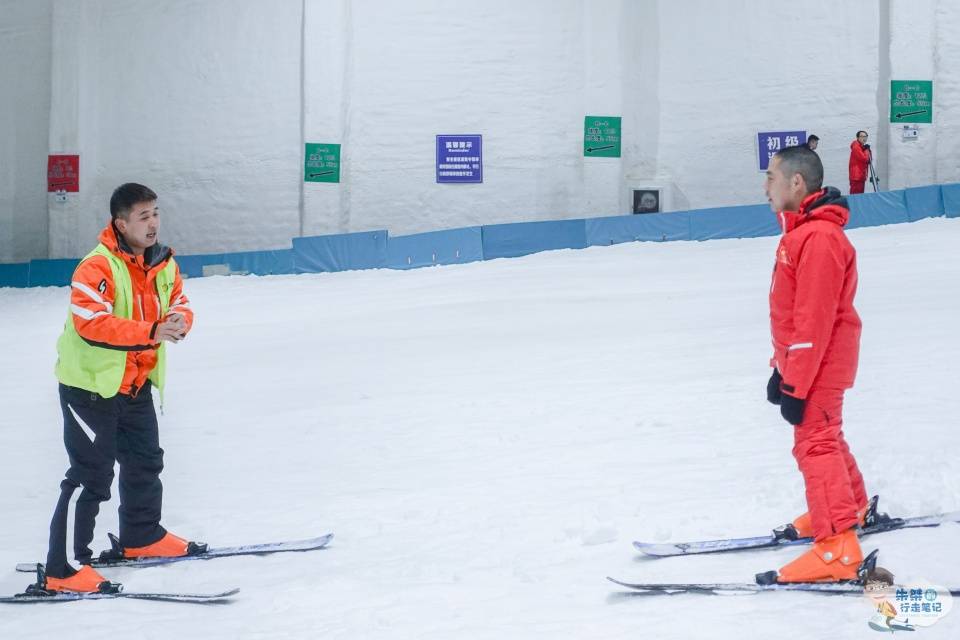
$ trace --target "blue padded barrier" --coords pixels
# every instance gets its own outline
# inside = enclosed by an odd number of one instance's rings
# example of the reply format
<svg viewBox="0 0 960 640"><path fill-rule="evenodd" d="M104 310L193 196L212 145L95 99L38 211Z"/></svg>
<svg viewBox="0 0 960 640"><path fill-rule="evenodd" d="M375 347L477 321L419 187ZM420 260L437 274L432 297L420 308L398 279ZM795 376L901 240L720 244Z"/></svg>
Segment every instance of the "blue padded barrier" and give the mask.
<svg viewBox="0 0 960 640"><path fill-rule="evenodd" d="M690 211L690 239L695 240L746 238L778 235L781 231L777 218L767 204L703 209Z"/></svg>
<svg viewBox="0 0 960 640"><path fill-rule="evenodd" d="M29 286L66 286L70 284L73 273L80 260L76 259L51 259L49 260L32 260L29 264Z"/></svg>
<svg viewBox="0 0 960 640"><path fill-rule="evenodd" d="M944 216L943 199L940 186L934 185L932 186L916 187L904 189L908 220L912 222L923 218Z"/></svg>
<svg viewBox="0 0 960 640"><path fill-rule="evenodd" d="M487 225L482 226L483 255L485 260L508 257L517 257L543 251L569 248L580 249L587 247L584 219L565 220Z"/></svg>
<svg viewBox="0 0 960 640"><path fill-rule="evenodd" d="M175 255L174 258L178 265L182 276L191 278L204 276L203 267L207 265L217 265L224 264L224 254L179 255Z"/></svg>
<svg viewBox="0 0 960 640"><path fill-rule="evenodd" d="M657 214L615 216L603 218L516 223L464 228L389 238L387 231L378 231L293 239L293 249L175 256L184 276L200 277L208 273L233 273L280 274L391 267L401 269L523 255L547 250L612 244L635 241L702 240L717 238L741 238L780 234L776 218L765 204ZM848 197L851 213L850 228L908 222L935 216L960 217L960 184L942 184ZM0 287L68 286L78 259L34 260L28 263L0 264Z"/></svg>
<svg viewBox="0 0 960 640"><path fill-rule="evenodd" d="M224 263L229 266L230 273L239 274L274 275L294 273L292 249L280 250L254 251L227 253L223 255Z"/></svg>
<svg viewBox="0 0 960 640"><path fill-rule="evenodd" d="M588 219L585 223L586 239L589 246L605 246L620 243L638 241L657 241L690 240L689 212L664 213L631 215Z"/></svg>
<svg viewBox="0 0 960 640"><path fill-rule="evenodd" d="M404 236L389 236L387 244L387 266L394 269L408 269L443 264L456 264L484 260L482 230L480 226L422 233Z"/></svg>
<svg viewBox="0 0 960 640"><path fill-rule="evenodd" d="M941 188L944 210L946 217L960 217L960 184L943 184Z"/></svg>
<svg viewBox="0 0 960 640"><path fill-rule="evenodd" d="M259 275L288 274L293 273L293 253L291 249L286 250L237 252L214 254L188 255L176 255L175 259L180 267L181 274L187 277L202 277L206 275L255 274Z"/></svg>
<svg viewBox="0 0 960 640"><path fill-rule="evenodd" d="M29 263L14 263L12 264L0 264L0 288L5 287L29 287Z"/></svg>
<svg viewBox="0 0 960 640"><path fill-rule="evenodd" d="M902 190L859 194L847 197L850 211L850 220L846 226L848 228L855 228L909 222L905 196Z"/></svg>
<svg viewBox="0 0 960 640"><path fill-rule="evenodd" d="M295 273L311 273L373 268L383 268L387 266L387 242L388 234L386 230L300 238L293 238L293 268Z"/></svg>

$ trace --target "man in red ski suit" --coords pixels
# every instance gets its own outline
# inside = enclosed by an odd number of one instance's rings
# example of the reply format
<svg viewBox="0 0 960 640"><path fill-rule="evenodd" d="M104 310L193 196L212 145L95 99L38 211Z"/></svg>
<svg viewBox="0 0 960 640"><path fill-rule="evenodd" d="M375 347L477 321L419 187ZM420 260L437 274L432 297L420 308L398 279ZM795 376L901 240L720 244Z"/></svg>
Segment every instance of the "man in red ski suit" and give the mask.
<svg viewBox="0 0 960 640"><path fill-rule="evenodd" d="M859 194L864 192L865 183L867 178L869 164L872 158L871 146L867 142L868 136L867 132L861 130L857 132L856 139L851 143L850 147L849 170L850 194Z"/></svg>
<svg viewBox="0 0 960 640"><path fill-rule="evenodd" d="M769 299L774 354L771 364L775 367L767 387L768 401L779 405L784 419L794 426L794 455L805 482L808 512L793 522L800 536L816 538L812 549L779 570L778 582L833 581L855 579L862 556L856 530L867 502L863 479L841 431L844 390L853 386L857 369L861 322L853 303L857 285L856 252L843 231L849 216L846 200L832 187L822 188L823 168L819 157L807 147L793 147L778 152L770 162L765 188L771 207L778 215L783 232L777 251Z"/></svg>

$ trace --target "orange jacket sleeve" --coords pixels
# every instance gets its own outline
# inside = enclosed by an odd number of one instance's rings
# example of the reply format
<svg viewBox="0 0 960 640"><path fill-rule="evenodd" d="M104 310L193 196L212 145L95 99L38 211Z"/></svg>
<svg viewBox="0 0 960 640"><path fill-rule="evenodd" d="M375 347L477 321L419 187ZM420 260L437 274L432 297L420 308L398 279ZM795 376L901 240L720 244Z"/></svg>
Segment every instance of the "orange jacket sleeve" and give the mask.
<svg viewBox="0 0 960 640"><path fill-rule="evenodd" d="M121 318L113 315L113 306L115 299L115 286L111 269L106 259L100 256L94 256L82 262L74 272L71 284L71 295L70 308L72 320L78 334L91 345L106 348L130 351L153 349L157 346L154 339L155 323Z"/></svg>
<svg viewBox="0 0 960 640"><path fill-rule="evenodd" d="M171 291L169 305L169 309L168 313L179 313L184 317L186 324L185 335L191 330L194 318L194 314L187 296L183 291L183 281L180 273L179 266L177 264L174 285Z"/></svg>

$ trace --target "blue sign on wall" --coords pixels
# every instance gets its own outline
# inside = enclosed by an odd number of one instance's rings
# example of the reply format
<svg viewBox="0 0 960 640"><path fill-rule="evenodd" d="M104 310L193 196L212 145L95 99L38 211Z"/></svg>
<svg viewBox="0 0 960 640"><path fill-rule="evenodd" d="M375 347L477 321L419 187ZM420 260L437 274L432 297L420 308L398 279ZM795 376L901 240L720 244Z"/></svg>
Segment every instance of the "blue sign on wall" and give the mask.
<svg viewBox="0 0 960 640"><path fill-rule="evenodd" d="M482 158L482 135L436 135L436 183L483 183Z"/></svg>
<svg viewBox="0 0 960 640"><path fill-rule="evenodd" d="M758 139L759 165L759 170L763 172L767 170L771 158L778 151L787 147L801 145L806 143L807 136L806 131L786 131L782 132L758 132Z"/></svg>

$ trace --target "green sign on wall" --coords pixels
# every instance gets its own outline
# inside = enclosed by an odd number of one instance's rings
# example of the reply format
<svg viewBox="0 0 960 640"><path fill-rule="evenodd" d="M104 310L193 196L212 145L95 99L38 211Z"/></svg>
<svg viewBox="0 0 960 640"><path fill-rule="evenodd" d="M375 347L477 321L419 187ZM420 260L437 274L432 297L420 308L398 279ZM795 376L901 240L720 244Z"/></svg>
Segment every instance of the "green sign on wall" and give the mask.
<svg viewBox="0 0 960 640"><path fill-rule="evenodd" d="M931 123L933 112L933 98L932 81L927 80L915 81L891 80L890 123Z"/></svg>
<svg viewBox="0 0 960 640"><path fill-rule="evenodd" d="M584 157L621 157L621 117L593 116L586 116L584 122Z"/></svg>
<svg viewBox="0 0 960 640"><path fill-rule="evenodd" d="M340 183L340 144L318 143L305 143L304 182L317 182Z"/></svg>

